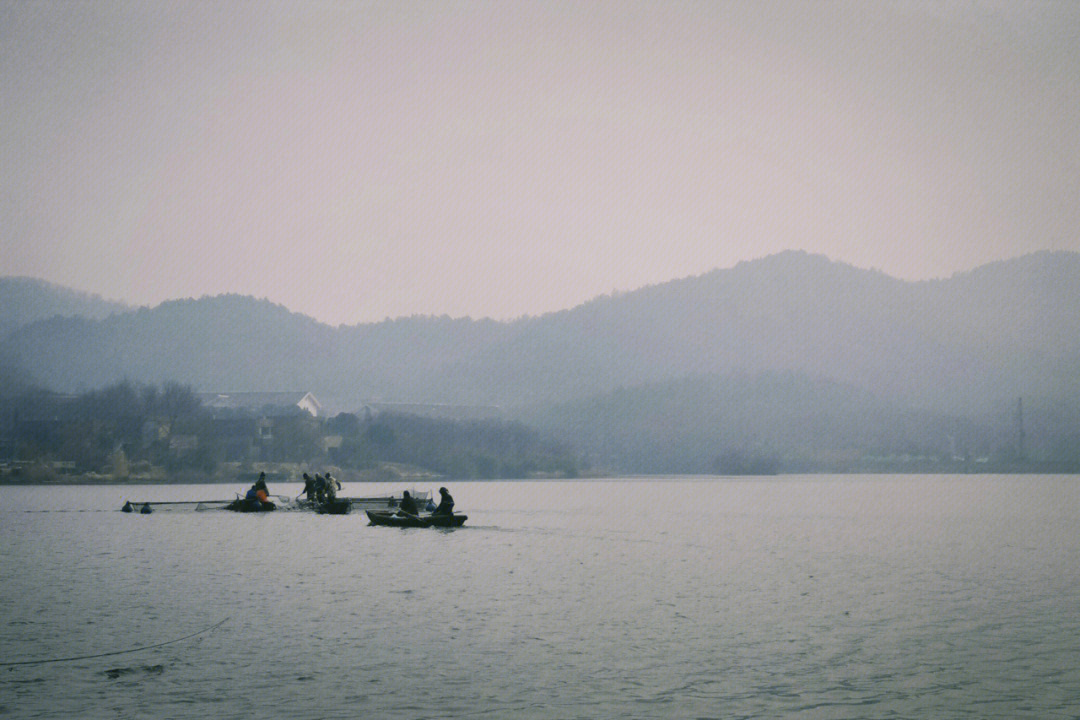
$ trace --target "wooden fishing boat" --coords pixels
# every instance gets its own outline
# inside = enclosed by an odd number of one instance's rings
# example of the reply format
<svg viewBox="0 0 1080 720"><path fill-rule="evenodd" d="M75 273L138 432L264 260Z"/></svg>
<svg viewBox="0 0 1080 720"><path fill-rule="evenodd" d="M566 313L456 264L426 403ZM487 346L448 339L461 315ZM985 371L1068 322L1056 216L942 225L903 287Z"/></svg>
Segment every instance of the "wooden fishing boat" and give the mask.
<svg viewBox="0 0 1080 720"><path fill-rule="evenodd" d="M279 495L271 495L274 501L275 508L254 509L242 507L245 498L239 492L233 500L170 501L147 501L127 500L121 508L121 512L130 513L150 514L159 510L193 510L197 511L214 510L227 510L239 512L262 512L272 509L286 509L294 505L290 497Z"/></svg>
<svg viewBox="0 0 1080 720"><path fill-rule="evenodd" d="M224 509L235 512L241 512L245 513L254 512L265 512L274 511L278 508L274 503L270 502L263 503L256 500L251 500L239 498L229 503Z"/></svg>
<svg viewBox="0 0 1080 720"><path fill-rule="evenodd" d="M343 515L348 514L352 508L352 503L349 498L340 498L330 501L325 501L321 503L313 503L313 508L316 513L320 514Z"/></svg>
<svg viewBox="0 0 1080 720"><path fill-rule="evenodd" d="M462 514L444 515L417 515L403 514L391 511L373 511L366 511L371 525L376 525L396 527L460 527L467 519L467 515Z"/></svg>
<svg viewBox="0 0 1080 720"><path fill-rule="evenodd" d="M387 495L380 496L338 496L335 501L348 502L352 509L380 510L397 508L402 500L401 496ZM295 501L296 509L319 511L320 503L314 500L298 497ZM412 492L415 501L422 507L430 503L430 492Z"/></svg>
<svg viewBox="0 0 1080 720"><path fill-rule="evenodd" d="M389 510L399 507L402 498L394 495L358 497L337 497L333 501L320 503L313 500L297 498L283 495L270 495L273 502L271 506L255 506L245 500L245 496L237 492L235 499L226 500L176 501L147 501L127 500L121 508L121 512L147 514L160 510L227 510L235 512L264 512L274 510L309 510L321 514L348 514L353 508L369 510ZM412 491L413 498L422 507L433 508L429 493L425 491Z"/></svg>

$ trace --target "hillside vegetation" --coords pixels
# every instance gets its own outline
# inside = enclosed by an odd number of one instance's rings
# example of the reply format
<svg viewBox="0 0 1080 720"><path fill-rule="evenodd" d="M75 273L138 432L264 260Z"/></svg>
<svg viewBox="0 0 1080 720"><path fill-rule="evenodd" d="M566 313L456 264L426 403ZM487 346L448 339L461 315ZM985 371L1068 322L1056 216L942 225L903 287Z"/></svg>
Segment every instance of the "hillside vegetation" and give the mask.
<svg viewBox="0 0 1080 720"><path fill-rule="evenodd" d="M332 406L349 411L368 401L498 405L508 417L525 418L610 466L653 472L706 471L724 467L720 458L782 458L784 467L859 466L844 458L936 455L990 457L1012 452L1068 462L1075 454L1075 420L1080 406L1080 254L1044 252L988 265L945 279L912 283L801 252L788 252L701 275L598 298L573 309L509 322L414 316L335 329L266 301L237 296L182 300L105 317L52 317L21 325L0 346L0 365L55 391L80 391L127 379L136 382L178 381L202 391L309 390ZM1026 446L1019 442L1014 407L1024 398Z"/></svg>

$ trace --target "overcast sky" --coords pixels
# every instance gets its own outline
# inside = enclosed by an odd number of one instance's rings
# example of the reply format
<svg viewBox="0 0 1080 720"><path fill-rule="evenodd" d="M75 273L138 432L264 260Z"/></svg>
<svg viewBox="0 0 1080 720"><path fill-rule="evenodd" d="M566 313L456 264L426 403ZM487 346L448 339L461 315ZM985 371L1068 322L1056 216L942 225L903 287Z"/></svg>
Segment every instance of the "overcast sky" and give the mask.
<svg viewBox="0 0 1080 720"><path fill-rule="evenodd" d="M326 322L349 324L417 313L506 318L567 308L600 294L697 274L787 249L802 249L906 279L941 277L1040 249L1080 249L1080 3L967 2L933 3L663 3L147 2L0 2L0 275L25 275L139 304L228 292L265 297Z"/></svg>

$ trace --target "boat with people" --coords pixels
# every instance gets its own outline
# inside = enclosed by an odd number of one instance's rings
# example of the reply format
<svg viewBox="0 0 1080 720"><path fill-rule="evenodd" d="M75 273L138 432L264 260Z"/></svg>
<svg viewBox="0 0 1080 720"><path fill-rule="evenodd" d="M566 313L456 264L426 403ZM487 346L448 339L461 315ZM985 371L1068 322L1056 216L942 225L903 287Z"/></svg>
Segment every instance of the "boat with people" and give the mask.
<svg viewBox="0 0 1080 720"><path fill-rule="evenodd" d="M321 502L304 498L294 498L284 495L269 495L275 510L289 510L310 511L319 514L330 514L341 515L350 513L353 509L374 510L394 509L400 506L404 496L387 495L371 496L339 497ZM178 501L162 501L126 500L120 510L126 513L149 514L157 510L181 510L194 511L227 510L235 512L269 512L269 508L245 506L245 494L237 492L234 499ZM430 500L430 493L425 491L411 491L420 506L430 509L434 507Z"/></svg>
<svg viewBox="0 0 1080 720"><path fill-rule="evenodd" d="M334 499L338 501L348 502L353 509L369 509L376 510L399 507L404 496L386 495L378 496L343 496ZM320 504L317 500L310 500L306 498L298 497L294 502L297 509L308 510L317 510ZM421 506L434 507L430 500L431 493L424 491L417 491L413 490L412 495Z"/></svg>
<svg viewBox="0 0 1080 720"><path fill-rule="evenodd" d="M277 505L271 502L262 503L260 502L253 502L245 498L237 498L223 508L228 511L245 513L264 512L268 512L277 510Z"/></svg>
<svg viewBox="0 0 1080 720"><path fill-rule="evenodd" d="M349 513L352 508L352 502L347 498L336 498L332 500L327 500L313 505L312 509L318 514L344 515Z"/></svg>
<svg viewBox="0 0 1080 720"><path fill-rule="evenodd" d="M462 514L425 514L415 515L393 511L367 510L366 514L371 525L397 527L403 528L408 527L461 527L469 516Z"/></svg>
<svg viewBox="0 0 1080 720"><path fill-rule="evenodd" d="M242 495L236 492L236 498L228 502L216 501L199 501L194 503L196 510L211 509L222 509L234 512L250 513L257 512L268 512L277 510L279 503L287 505L292 502L291 498L284 496L270 496L266 480L266 472L260 472L257 481ZM140 514L149 514L153 511L152 504L144 501L141 505ZM133 512L132 502L128 501L121 509L124 512ZM177 506L192 503L175 502L171 503L157 503Z"/></svg>
<svg viewBox="0 0 1080 720"><path fill-rule="evenodd" d="M121 508L121 512L127 513L150 514L158 510L183 511L229 510L240 512L251 512L240 507L244 500L242 493L236 493L236 498L229 500L166 501L126 500ZM272 494L274 509L291 509L296 504L287 496Z"/></svg>
<svg viewBox="0 0 1080 720"><path fill-rule="evenodd" d="M277 506L270 498L267 485L265 472L260 472L259 478L245 494L243 498L239 497L224 509L237 512L267 512L276 510Z"/></svg>
<svg viewBox="0 0 1080 720"><path fill-rule="evenodd" d="M460 527L468 519L466 515L454 513L454 500L446 487L439 487L440 501L439 506L433 506L429 501L425 507L430 513L421 514L420 506L408 491L404 491L401 503L395 511L366 511L370 524L399 527Z"/></svg>
<svg viewBox="0 0 1080 720"><path fill-rule="evenodd" d="M318 514L343 515L350 513L354 507L368 511L401 515L418 515L422 509L435 516L452 515L453 500L445 488L440 488L441 501L438 507L432 502L432 493L424 491L403 491L400 497L392 495L349 497L338 497L337 492L343 485L328 472L311 477L304 472L304 489L294 498L283 495L269 495L265 472L260 472L258 479L245 493L237 493L234 500L183 501L126 501L120 510L129 513L151 514L159 505L173 509L218 510L247 513L258 513L279 510L309 510ZM465 521L448 521L441 519L434 521L426 521L426 525L453 526Z"/></svg>

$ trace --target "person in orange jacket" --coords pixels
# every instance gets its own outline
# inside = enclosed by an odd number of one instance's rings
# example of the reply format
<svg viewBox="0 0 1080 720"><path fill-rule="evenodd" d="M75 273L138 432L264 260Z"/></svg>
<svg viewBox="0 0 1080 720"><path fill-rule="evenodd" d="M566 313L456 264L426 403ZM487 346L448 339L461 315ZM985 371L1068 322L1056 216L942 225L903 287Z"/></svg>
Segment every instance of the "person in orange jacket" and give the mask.
<svg viewBox="0 0 1080 720"><path fill-rule="evenodd" d="M245 499L251 505L258 505L260 509L272 509L276 506L269 499L268 489L265 480L265 472L261 472L258 480L246 494Z"/></svg>

